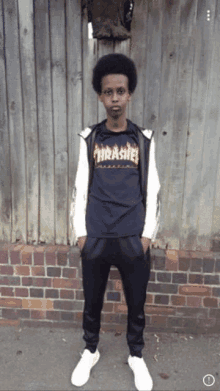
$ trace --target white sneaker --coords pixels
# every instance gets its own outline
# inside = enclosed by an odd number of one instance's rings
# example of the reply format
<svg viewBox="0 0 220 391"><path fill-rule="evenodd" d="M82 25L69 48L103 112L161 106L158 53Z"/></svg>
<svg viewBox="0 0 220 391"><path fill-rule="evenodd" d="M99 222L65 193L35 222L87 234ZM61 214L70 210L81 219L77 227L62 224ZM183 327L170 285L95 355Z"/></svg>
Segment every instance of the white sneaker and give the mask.
<svg viewBox="0 0 220 391"><path fill-rule="evenodd" d="M80 387L84 385L89 379L90 375L90 372L92 368L98 361L100 357L100 353L97 349L95 353L91 353L88 349L85 349L79 362L72 373L71 379L71 383L76 386Z"/></svg>
<svg viewBox="0 0 220 391"><path fill-rule="evenodd" d="M134 374L134 379L135 385L138 391L151 391L153 388L153 381L151 377L145 362L143 358L141 358L134 356L129 355L128 359L128 363Z"/></svg>

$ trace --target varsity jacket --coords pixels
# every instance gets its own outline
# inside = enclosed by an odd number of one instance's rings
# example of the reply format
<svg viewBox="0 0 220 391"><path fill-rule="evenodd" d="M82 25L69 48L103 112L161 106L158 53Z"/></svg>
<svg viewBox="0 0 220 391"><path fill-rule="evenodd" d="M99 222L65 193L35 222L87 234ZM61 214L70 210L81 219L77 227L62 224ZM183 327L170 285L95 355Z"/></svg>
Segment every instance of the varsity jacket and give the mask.
<svg viewBox="0 0 220 391"><path fill-rule="evenodd" d="M97 128L102 124L97 124L96 126L88 127L79 133L80 139L79 159L78 164L70 211L71 245L76 245L79 237L83 236L87 236L86 221L86 213L90 187L92 182L93 172L93 154L94 142ZM152 131L147 129L141 129L132 123L132 125L136 127L138 133L140 156L140 183L142 191L145 210L145 220L143 230L141 236L154 240L158 231L160 210L159 194L160 184L155 159L155 143Z"/></svg>

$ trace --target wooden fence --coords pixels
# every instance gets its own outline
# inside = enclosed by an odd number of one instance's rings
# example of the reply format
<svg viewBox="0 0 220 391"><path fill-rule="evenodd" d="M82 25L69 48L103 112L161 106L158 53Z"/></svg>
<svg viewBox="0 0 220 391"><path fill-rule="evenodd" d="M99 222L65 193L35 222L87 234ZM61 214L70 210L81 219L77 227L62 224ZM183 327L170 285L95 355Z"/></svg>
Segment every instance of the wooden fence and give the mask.
<svg viewBox="0 0 220 391"><path fill-rule="evenodd" d="M78 160L79 137L77 133L83 128L105 118L105 113L91 86L91 75L93 66L102 55L113 52L121 52L131 57L137 65L139 81L128 110L128 118L140 125L155 130L157 161L161 185L161 219L156 245L163 248L220 251L220 163L219 159L220 137L219 127L220 115L219 109L220 81L220 2L215 0L136 0L131 29L133 38L122 42L100 41L88 38L87 10L81 11L81 0L0 0L0 220L0 240L10 242L69 244L69 209Z"/></svg>

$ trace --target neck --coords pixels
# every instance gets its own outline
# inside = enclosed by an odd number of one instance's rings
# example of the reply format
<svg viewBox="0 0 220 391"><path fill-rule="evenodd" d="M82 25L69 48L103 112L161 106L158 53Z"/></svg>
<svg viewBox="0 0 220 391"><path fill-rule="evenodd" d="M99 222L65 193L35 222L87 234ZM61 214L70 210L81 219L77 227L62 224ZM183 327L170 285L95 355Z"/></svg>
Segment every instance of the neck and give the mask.
<svg viewBox="0 0 220 391"><path fill-rule="evenodd" d="M113 131L117 132L121 131L125 131L127 128L127 122L126 117L116 119L109 117L107 117L106 127L110 130Z"/></svg>

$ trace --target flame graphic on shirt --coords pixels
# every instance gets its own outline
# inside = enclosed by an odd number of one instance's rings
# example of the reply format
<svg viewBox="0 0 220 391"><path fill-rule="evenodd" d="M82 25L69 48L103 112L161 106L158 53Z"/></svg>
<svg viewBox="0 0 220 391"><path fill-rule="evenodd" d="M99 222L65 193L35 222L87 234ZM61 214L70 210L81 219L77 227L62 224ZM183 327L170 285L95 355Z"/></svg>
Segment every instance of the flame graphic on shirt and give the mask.
<svg viewBox="0 0 220 391"><path fill-rule="evenodd" d="M93 156L95 161L95 165L96 165L101 162L109 160L128 160L132 162L137 166L138 166L139 158L139 146L135 144L130 144L128 141L125 146L123 146L119 147L116 143L113 147L107 146L103 146L103 144L99 145L100 144L95 143L94 148L94 152Z"/></svg>

